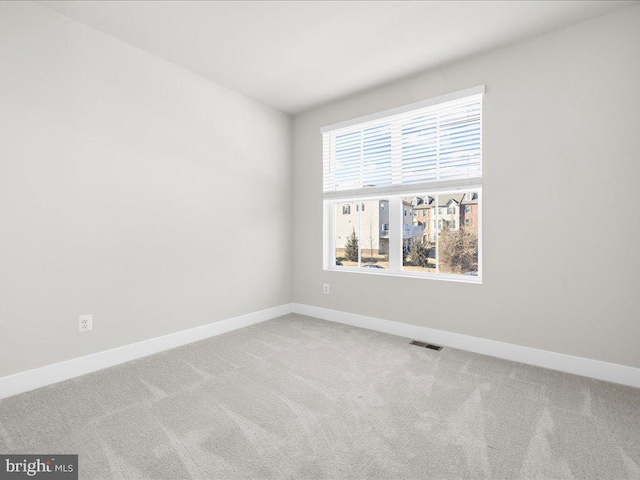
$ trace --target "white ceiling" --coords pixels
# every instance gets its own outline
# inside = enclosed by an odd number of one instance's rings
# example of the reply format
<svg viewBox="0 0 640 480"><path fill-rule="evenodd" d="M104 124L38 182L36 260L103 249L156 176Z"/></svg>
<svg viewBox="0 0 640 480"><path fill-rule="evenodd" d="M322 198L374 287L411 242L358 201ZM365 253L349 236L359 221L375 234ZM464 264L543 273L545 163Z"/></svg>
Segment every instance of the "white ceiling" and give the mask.
<svg viewBox="0 0 640 480"><path fill-rule="evenodd" d="M344 96L479 53L511 44L637 3L620 1L543 1L454 1L442 2L376 1L218 2L174 1L45 1L41 4L231 89L288 113L297 113Z"/></svg>

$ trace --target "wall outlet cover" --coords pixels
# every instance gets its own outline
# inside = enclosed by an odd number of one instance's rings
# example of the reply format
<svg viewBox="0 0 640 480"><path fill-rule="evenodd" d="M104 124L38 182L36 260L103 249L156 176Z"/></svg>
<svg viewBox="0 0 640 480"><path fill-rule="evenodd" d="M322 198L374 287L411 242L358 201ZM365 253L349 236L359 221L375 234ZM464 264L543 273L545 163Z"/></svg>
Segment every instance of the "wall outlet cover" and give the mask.
<svg viewBox="0 0 640 480"><path fill-rule="evenodd" d="M78 317L78 329L80 333L86 332L92 330L93 326L93 318L92 314L87 314L89 315L82 315Z"/></svg>

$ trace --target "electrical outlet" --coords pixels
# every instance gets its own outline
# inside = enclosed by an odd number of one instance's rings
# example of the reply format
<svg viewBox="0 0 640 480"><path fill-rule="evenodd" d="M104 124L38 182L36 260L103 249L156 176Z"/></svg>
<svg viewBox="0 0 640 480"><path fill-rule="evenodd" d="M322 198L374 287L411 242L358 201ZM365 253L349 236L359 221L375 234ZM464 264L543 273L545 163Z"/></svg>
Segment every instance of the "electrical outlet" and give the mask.
<svg viewBox="0 0 640 480"><path fill-rule="evenodd" d="M330 285L328 284L324 284L323 287L323 293L326 294L330 294Z"/></svg>
<svg viewBox="0 0 640 480"><path fill-rule="evenodd" d="M93 318L92 314L87 314L89 315L82 315L78 317L78 329L80 333L92 330L93 326Z"/></svg>

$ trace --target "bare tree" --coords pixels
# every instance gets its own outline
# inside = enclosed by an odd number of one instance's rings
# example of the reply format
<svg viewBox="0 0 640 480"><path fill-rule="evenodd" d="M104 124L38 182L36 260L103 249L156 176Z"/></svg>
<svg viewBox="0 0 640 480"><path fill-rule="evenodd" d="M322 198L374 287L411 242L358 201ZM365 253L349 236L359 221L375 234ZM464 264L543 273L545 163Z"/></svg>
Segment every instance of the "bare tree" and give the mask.
<svg viewBox="0 0 640 480"><path fill-rule="evenodd" d="M370 260L372 264L374 261L373 253L374 249L374 243L375 239L372 221L370 217L368 220L369 227L368 242L369 246Z"/></svg>
<svg viewBox="0 0 640 480"><path fill-rule="evenodd" d="M458 273L475 272L478 268L478 234L476 229L465 227L461 227L457 229L453 228L444 229L439 233L438 240L438 255L440 266L440 272L445 273Z"/></svg>

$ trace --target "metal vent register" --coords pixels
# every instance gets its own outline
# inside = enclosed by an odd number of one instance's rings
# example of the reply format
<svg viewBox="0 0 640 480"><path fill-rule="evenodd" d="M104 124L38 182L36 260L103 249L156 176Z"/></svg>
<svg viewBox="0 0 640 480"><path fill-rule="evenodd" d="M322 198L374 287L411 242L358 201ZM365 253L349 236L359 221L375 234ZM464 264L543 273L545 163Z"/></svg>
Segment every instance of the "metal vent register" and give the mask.
<svg viewBox="0 0 640 480"><path fill-rule="evenodd" d="M409 343L413 345L430 349L438 351L442 350L443 347L414 340Z"/></svg>

